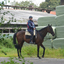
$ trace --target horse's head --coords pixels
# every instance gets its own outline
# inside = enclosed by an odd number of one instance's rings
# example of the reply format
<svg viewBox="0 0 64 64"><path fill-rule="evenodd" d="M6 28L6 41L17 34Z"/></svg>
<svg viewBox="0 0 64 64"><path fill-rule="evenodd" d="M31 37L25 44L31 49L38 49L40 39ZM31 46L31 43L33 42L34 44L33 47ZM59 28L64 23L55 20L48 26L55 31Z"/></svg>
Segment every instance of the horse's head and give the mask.
<svg viewBox="0 0 64 64"><path fill-rule="evenodd" d="M52 34L53 37L55 35L53 30L51 26L51 25L48 24L48 26L47 31Z"/></svg>

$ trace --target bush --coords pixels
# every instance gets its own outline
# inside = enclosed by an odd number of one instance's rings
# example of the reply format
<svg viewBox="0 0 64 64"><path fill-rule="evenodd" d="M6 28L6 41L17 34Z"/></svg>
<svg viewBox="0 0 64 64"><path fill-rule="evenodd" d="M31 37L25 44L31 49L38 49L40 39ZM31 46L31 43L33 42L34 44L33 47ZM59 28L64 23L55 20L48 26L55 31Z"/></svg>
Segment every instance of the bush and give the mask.
<svg viewBox="0 0 64 64"><path fill-rule="evenodd" d="M3 46L9 48L13 48L14 47L13 42L13 40L8 38L4 38L0 39L0 46Z"/></svg>

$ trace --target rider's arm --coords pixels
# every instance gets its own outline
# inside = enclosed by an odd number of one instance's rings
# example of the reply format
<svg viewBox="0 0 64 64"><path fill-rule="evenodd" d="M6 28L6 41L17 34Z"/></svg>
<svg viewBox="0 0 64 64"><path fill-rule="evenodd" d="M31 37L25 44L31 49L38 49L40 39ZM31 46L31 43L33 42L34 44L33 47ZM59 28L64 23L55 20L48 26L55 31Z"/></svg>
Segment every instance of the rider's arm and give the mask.
<svg viewBox="0 0 64 64"><path fill-rule="evenodd" d="M35 25L33 21L33 29L35 29Z"/></svg>
<svg viewBox="0 0 64 64"><path fill-rule="evenodd" d="M33 24L32 26L31 22L28 22L29 27L33 29Z"/></svg>
<svg viewBox="0 0 64 64"><path fill-rule="evenodd" d="M35 29L35 25L33 25L33 29Z"/></svg>

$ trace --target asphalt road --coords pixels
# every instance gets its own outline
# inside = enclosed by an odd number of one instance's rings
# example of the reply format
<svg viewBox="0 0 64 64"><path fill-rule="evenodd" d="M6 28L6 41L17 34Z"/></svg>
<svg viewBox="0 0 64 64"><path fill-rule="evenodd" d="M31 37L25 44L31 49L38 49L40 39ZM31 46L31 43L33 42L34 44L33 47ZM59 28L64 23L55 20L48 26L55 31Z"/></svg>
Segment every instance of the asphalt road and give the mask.
<svg viewBox="0 0 64 64"><path fill-rule="evenodd" d="M25 64L28 64L26 63L31 64L29 63L27 62L29 61L34 63L32 64L64 64L64 59L59 59L47 58L37 59L39 58L25 58L26 62ZM9 58L0 57L0 62L4 61L5 59L6 62L9 61ZM19 63L22 64L20 61L14 59L14 61Z"/></svg>

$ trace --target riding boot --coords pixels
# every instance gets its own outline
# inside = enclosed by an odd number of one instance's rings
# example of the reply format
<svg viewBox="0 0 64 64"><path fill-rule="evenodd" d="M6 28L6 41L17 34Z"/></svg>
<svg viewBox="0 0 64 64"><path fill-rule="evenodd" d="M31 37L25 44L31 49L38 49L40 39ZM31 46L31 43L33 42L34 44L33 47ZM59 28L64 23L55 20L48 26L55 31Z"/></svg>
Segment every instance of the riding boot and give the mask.
<svg viewBox="0 0 64 64"><path fill-rule="evenodd" d="M33 40L33 34L30 39L30 44L33 44L32 38Z"/></svg>

